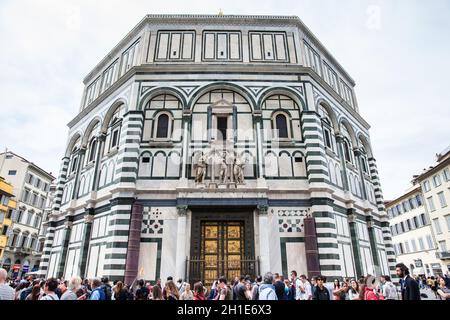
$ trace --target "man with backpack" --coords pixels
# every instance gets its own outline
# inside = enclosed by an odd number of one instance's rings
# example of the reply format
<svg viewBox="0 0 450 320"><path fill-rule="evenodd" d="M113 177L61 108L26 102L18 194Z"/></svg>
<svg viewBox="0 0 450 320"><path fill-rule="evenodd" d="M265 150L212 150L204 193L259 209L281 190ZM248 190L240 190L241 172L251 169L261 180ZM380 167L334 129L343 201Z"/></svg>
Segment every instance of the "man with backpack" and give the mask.
<svg viewBox="0 0 450 320"><path fill-rule="evenodd" d="M259 288L262 283L262 276L257 276L256 281L253 286L252 291L252 300L259 300Z"/></svg>
<svg viewBox="0 0 450 320"><path fill-rule="evenodd" d="M384 296L385 300L396 300L398 299L397 290L396 286L391 282L390 276L386 275L382 276L381 276L380 280L383 285L382 286L382 295Z"/></svg>
<svg viewBox="0 0 450 320"><path fill-rule="evenodd" d="M105 300L111 300L112 298L112 288L110 284L109 285L109 281L108 277L104 276L106 277L102 277L101 282L102 282L102 286L101 287L103 291L104 289L105 295Z"/></svg>
<svg viewBox="0 0 450 320"><path fill-rule="evenodd" d="M106 298L105 292L102 287L102 282L98 279L97 278L92 280L91 285L92 291L89 300L99 300L103 301L107 299Z"/></svg>
<svg viewBox="0 0 450 320"><path fill-rule="evenodd" d="M136 300L148 300L149 291L147 287L145 285L144 280L140 279L138 283L138 288L136 291Z"/></svg>

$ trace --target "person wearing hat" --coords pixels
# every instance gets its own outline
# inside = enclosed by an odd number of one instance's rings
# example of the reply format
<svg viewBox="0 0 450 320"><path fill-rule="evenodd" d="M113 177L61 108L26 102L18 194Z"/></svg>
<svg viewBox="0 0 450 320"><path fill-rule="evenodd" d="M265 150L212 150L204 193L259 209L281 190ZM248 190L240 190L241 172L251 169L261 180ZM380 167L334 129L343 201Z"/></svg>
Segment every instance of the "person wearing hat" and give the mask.
<svg viewBox="0 0 450 320"><path fill-rule="evenodd" d="M319 276L316 278L316 282L317 284L314 292L313 299L314 300L331 300L329 290L324 285L325 278L323 276Z"/></svg>

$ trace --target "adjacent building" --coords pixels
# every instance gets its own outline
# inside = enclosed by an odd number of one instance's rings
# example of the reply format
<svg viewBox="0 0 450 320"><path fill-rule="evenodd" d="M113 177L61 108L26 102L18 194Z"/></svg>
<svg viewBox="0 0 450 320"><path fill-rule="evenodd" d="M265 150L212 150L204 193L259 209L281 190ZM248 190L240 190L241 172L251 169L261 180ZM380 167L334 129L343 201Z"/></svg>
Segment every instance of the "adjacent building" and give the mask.
<svg viewBox="0 0 450 320"><path fill-rule="evenodd" d="M450 147L437 156L437 165L424 170L420 175L414 176L411 188L402 196L386 204L387 210L390 220L390 226L393 237L393 242L398 261L404 263L417 275L435 276L439 274L444 274L450 271L450 210L448 206L450 199Z"/></svg>
<svg viewBox="0 0 450 320"><path fill-rule="evenodd" d="M7 182L4 178L0 176L0 262L2 260L7 243L11 228L11 220L13 213L16 208L17 203L14 199L13 188L11 184Z"/></svg>
<svg viewBox="0 0 450 320"><path fill-rule="evenodd" d="M5 152L0 154L0 175L4 176L13 187L13 194L16 195L17 205L11 216L12 223L9 229L9 237L2 260L0 260L0 265L9 271L12 277L20 276L24 273L38 269L41 257L43 246L43 238L39 239L39 232L43 219L44 211L51 182L55 179L52 175L26 159L12 152Z"/></svg>
<svg viewBox="0 0 450 320"><path fill-rule="evenodd" d="M450 146L448 148L436 156L438 162L432 167L415 177L415 181L421 185L425 204L429 213L431 223L437 246L437 256L441 261L443 267L443 271L450 271L450 184Z"/></svg>
<svg viewBox="0 0 450 320"><path fill-rule="evenodd" d="M291 270L311 275L323 274L331 278L354 277L367 274L395 274L395 255L375 160L370 142L369 125L360 115L352 78L297 16L148 15L126 35L84 79L85 88L78 113L69 124L69 134L57 184L52 213L46 225L45 247L40 266L41 275L68 278L75 274L84 277L105 276L131 284L137 277L152 281L169 276L184 278L191 282L201 280L208 285L222 274L229 278L242 274L256 275L271 271L288 275Z"/></svg>

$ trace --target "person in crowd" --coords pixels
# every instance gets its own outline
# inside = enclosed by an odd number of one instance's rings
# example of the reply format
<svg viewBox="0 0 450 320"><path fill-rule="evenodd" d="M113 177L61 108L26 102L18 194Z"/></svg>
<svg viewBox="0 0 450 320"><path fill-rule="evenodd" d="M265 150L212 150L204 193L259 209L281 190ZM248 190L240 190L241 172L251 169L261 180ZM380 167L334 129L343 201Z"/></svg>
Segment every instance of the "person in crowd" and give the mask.
<svg viewBox="0 0 450 320"><path fill-rule="evenodd" d="M159 301L160 300L164 300L160 286L156 285L154 286L153 287L151 298L151 300Z"/></svg>
<svg viewBox="0 0 450 320"><path fill-rule="evenodd" d="M345 294L341 285L340 281L337 279L335 279L333 285L333 294L334 300L345 300Z"/></svg>
<svg viewBox="0 0 450 320"><path fill-rule="evenodd" d="M109 282L109 278L105 276L101 278L102 285L101 286L102 290L104 290L105 294L105 300L109 301L110 300L112 299L112 288Z"/></svg>
<svg viewBox="0 0 450 320"><path fill-rule="evenodd" d="M384 275L380 277L380 281L382 284L382 288L381 292L385 299L386 300L396 300L398 299L396 286L391 282L390 276L386 275Z"/></svg>
<svg viewBox="0 0 450 320"><path fill-rule="evenodd" d="M26 290L29 284L26 280L20 280L16 287L15 288L15 293L14 300L20 300L21 293Z"/></svg>
<svg viewBox="0 0 450 320"><path fill-rule="evenodd" d="M450 300L450 285L449 280L446 280L443 276L439 276L437 277L438 283L437 292L441 300Z"/></svg>
<svg viewBox="0 0 450 320"><path fill-rule="evenodd" d="M177 290L178 290L180 295L182 294L184 290L184 286L183 279L180 278L180 280L179 278L176 284Z"/></svg>
<svg viewBox="0 0 450 320"><path fill-rule="evenodd" d="M167 282L173 282L173 278L172 276L168 276L166 280L166 283L162 289L163 296L165 299L167 295L166 292Z"/></svg>
<svg viewBox="0 0 450 320"><path fill-rule="evenodd" d="M196 282L194 285L194 295L193 300L206 300L205 291L202 282Z"/></svg>
<svg viewBox="0 0 450 320"><path fill-rule="evenodd" d="M364 281L365 285L363 291L363 299L361 300L384 300L384 296L376 292L375 287L375 282L376 278L370 275L369 275L365 277Z"/></svg>
<svg viewBox="0 0 450 320"><path fill-rule="evenodd" d="M297 287L297 293L296 300L312 300L312 289L311 285L306 276L307 275L301 275L299 279L299 283Z"/></svg>
<svg viewBox="0 0 450 320"><path fill-rule="evenodd" d="M284 293L283 300L294 300L296 299L292 299L292 295L291 286L292 286L289 280L290 279L284 279L284 284L285 288L284 289Z"/></svg>
<svg viewBox="0 0 450 320"><path fill-rule="evenodd" d="M275 281L274 285L275 289L275 292L277 296L277 300L285 300L285 296L284 298L285 292L285 285L282 277L279 273L275 273L274 276Z"/></svg>
<svg viewBox="0 0 450 320"><path fill-rule="evenodd" d="M312 296L314 296L317 284L317 279L314 275L311 279L311 286L312 292Z"/></svg>
<svg viewBox="0 0 450 320"><path fill-rule="evenodd" d="M246 290L247 290L245 282L245 277L243 276L241 276L235 284L233 288L233 296L234 300L249 300L247 299Z"/></svg>
<svg viewBox="0 0 450 320"><path fill-rule="evenodd" d="M251 280L246 277L245 284L245 292L246 300L252 300L252 285Z"/></svg>
<svg viewBox="0 0 450 320"><path fill-rule="evenodd" d="M159 287L162 291L161 279L159 277L156 281L156 284L154 285L159 286Z"/></svg>
<svg viewBox="0 0 450 320"><path fill-rule="evenodd" d="M420 289L417 281L410 276L409 270L404 263L400 263L396 265L396 274L400 279L402 296L402 300L420 300Z"/></svg>
<svg viewBox="0 0 450 320"><path fill-rule="evenodd" d="M432 276L431 278L432 282L431 289L434 293L436 298L439 298L437 291L438 289L438 282L437 277Z"/></svg>
<svg viewBox="0 0 450 320"><path fill-rule="evenodd" d="M15 291L14 290L11 286L7 284L7 272L4 268L0 268L0 300L14 300L15 295Z"/></svg>
<svg viewBox="0 0 450 320"><path fill-rule="evenodd" d="M259 296L258 300L278 300L278 297L276 293L274 283L273 285L274 279L274 277L272 273L269 272L264 275L264 279L263 283L259 288Z"/></svg>
<svg viewBox="0 0 450 320"><path fill-rule="evenodd" d="M319 276L315 278L317 283L313 297L313 300L331 300L331 296L329 291L328 288L325 287L324 283L326 279L326 278L322 276Z"/></svg>
<svg viewBox="0 0 450 320"><path fill-rule="evenodd" d="M81 278L77 276L73 276L70 280L69 282L63 282L60 286L60 288L63 293L60 299L61 300L77 300L78 298L76 293L81 287ZM61 286L65 286L62 289Z"/></svg>
<svg viewBox="0 0 450 320"><path fill-rule="evenodd" d="M100 279L96 278L91 281L90 285L92 289L89 300L98 300L102 301L106 300L106 297L105 292L102 287L102 283Z"/></svg>
<svg viewBox="0 0 450 320"><path fill-rule="evenodd" d="M219 278L218 283L218 293L216 296L216 300L233 300L233 296L231 288L227 286L227 279L223 276Z"/></svg>
<svg viewBox="0 0 450 320"><path fill-rule="evenodd" d="M180 296L180 300L194 300L194 294L191 289L189 283L185 283L183 286L183 291Z"/></svg>
<svg viewBox="0 0 450 320"><path fill-rule="evenodd" d="M56 295L56 291L58 287L58 280L54 278L50 278L45 282L44 289L44 294L46 294L39 299L42 300L60 300L57 294Z"/></svg>
<svg viewBox="0 0 450 320"><path fill-rule="evenodd" d="M58 296L60 299L61 300L62 295L67 291L68 283L68 281L62 280L64 281L59 281L58 290L59 288Z"/></svg>
<svg viewBox="0 0 450 320"><path fill-rule="evenodd" d="M136 300L148 300L149 291L145 284L144 280L140 279L138 283L138 288L136 291Z"/></svg>
<svg viewBox="0 0 450 320"><path fill-rule="evenodd" d="M259 300L259 290L260 286L262 283L262 276L258 275L255 280L255 284L253 285L252 292L252 299L250 300Z"/></svg>
<svg viewBox="0 0 450 320"><path fill-rule="evenodd" d="M128 298L128 296L123 283L122 281L118 281L114 287L113 292L114 300L123 301L127 300Z"/></svg>
<svg viewBox="0 0 450 320"><path fill-rule="evenodd" d="M216 300L218 292L218 281L214 281L211 287L211 289L207 298L207 300Z"/></svg>
<svg viewBox="0 0 450 320"><path fill-rule="evenodd" d="M180 296L177 288L174 282L172 281L167 281L165 287L165 299L168 300L180 300Z"/></svg>
<svg viewBox="0 0 450 320"><path fill-rule="evenodd" d="M23 279L25 286L26 287L22 289L19 294L19 300L26 300L26 297L31 293L34 283L32 276L28 276L24 281ZM26 285L25 283L26 281Z"/></svg>
<svg viewBox="0 0 450 320"><path fill-rule="evenodd" d="M30 294L26 297L26 300L40 300L41 296L41 289L39 284L35 284L32 288L32 290Z"/></svg>
<svg viewBox="0 0 450 320"><path fill-rule="evenodd" d="M359 292L360 290L358 282L354 279L353 278L350 282L350 284L347 297L348 300L359 300Z"/></svg>

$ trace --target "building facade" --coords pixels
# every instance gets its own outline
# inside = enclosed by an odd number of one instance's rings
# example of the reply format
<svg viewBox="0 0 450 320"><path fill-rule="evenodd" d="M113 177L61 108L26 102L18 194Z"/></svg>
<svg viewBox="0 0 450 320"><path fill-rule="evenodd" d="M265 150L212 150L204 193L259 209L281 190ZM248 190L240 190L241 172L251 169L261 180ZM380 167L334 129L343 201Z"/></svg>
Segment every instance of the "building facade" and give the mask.
<svg viewBox="0 0 450 320"><path fill-rule="evenodd" d="M450 187L450 146L445 150L437 155L437 163L432 167L415 177L415 181L421 185L425 204L429 213L433 231L437 245L437 257L441 260L441 264L445 273L450 271Z"/></svg>
<svg viewBox="0 0 450 320"><path fill-rule="evenodd" d="M75 274L85 277L105 276L131 284L137 277L152 281L172 275L192 282L201 279L208 285L222 274L229 278L242 274L256 275L271 271L288 275L291 270L311 275L321 274L336 278L358 276L364 274L394 274L395 257L375 160L371 148L368 123L360 116L352 78L302 22L299 18L281 16L148 15L87 75L79 113L69 124L69 136L58 179L52 214L48 222L44 252L40 266L41 275L67 278Z"/></svg>
<svg viewBox="0 0 450 320"><path fill-rule="evenodd" d="M3 256L7 243L10 232L12 215L15 209L17 204L15 198L14 200L13 188L11 184L4 180L4 178L0 176L0 261L2 260Z"/></svg>
<svg viewBox="0 0 450 320"><path fill-rule="evenodd" d="M397 261L403 263L408 266L412 274L417 275L434 276L442 273L443 268L440 259L436 256L437 252L437 245L431 224L429 213L425 205L421 185L416 183L402 196L386 204L387 212L390 219L390 226L393 238L394 250L397 256Z"/></svg>
<svg viewBox="0 0 450 320"><path fill-rule="evenodd" d="M13 186L13 192L17 198L17 208L12 213L11 219L12 223L9 229L9 237L3 258L0 262L0 266L8 270L12 277L18 277L30 271L38 269L44 244L43 238L39 242L39 232L43 220L43 216L50 184L55 178L50 174L31 162L22 157L11 152L5 152L0 154L0 175L4 176Z"/></svg>
<svg viewBox="0 0 450 320"><path fill-rule="evenodd" d="M437 155L437 165L424 169L421 174L413 177L412 186L404 195L386 204L387 212L389 216L394 248L398 261L404 263L417 275L436 276L450 272L450 253L449 249L450 241L450 210L448 206L450 199L450 147L441 153Z"/></svg>

